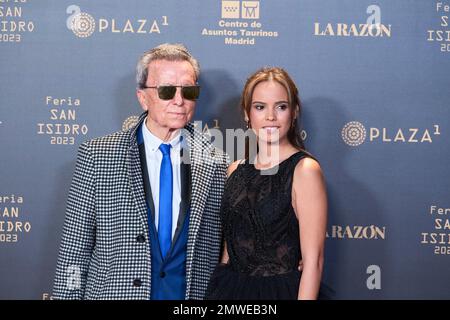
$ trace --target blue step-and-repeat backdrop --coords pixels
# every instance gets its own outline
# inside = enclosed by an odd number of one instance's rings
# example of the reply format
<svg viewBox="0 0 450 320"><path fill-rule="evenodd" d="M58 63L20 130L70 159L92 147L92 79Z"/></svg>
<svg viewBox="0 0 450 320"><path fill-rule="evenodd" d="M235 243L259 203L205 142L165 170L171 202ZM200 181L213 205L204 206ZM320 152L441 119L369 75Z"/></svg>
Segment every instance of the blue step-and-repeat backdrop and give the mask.
<svg viewBox="0 0 450 320"><path fill-rule="evenodd" d="M0 299L50 299L67 197L78 145L85 140L128 128L141 112L135 93L135 67L138 57L149 48L165 42L184 43L200 62L202 91L195 116L202 130L245 128L238 105L243 83L251 73L262 66L282 66L289 72L298 84L303 105L302 125L307 149L320 160L327 182L329 204L324 281L336 291L335 299L450 299L450 18L450 0L266 0L252 1L190 0L126 0L0 0Z"/></svg>

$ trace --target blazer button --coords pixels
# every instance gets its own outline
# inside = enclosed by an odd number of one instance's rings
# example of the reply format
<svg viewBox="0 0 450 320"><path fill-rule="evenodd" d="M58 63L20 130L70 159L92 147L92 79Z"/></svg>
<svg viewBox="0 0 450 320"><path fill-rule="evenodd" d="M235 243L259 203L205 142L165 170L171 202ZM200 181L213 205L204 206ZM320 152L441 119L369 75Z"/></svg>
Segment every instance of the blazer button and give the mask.
<svg viewBox="0 0 450 320"><path fill-rule="evenodd" d="M142 281L139 279L135 279L133 282L133 286L138 287L140 287L142 285Z"/></svg>
<svg viewBox="0 0 450 320"><path fill-rule="evenodd" d="M167 275L166 274L163 270L161 273L160 271L160 277L163 278Z"/></svg>
<svg viewBox="0 0 450 320"><path fill-rule="evenodd" d="M140 235L136 237L136 241L139 243L144 243L145 241L145 236L141 234L142 235Z"/></svg>

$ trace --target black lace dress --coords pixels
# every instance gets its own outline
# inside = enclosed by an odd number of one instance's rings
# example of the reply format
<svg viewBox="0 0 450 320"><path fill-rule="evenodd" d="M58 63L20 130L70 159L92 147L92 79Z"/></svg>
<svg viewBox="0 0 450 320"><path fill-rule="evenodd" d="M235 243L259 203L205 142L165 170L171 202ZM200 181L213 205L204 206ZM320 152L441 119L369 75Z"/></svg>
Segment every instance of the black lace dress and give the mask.
<svg viewBox="0 0 450 320"><path fill-rule="evenodd" d="M213 273L206 294L206 299L223 300L243 299L254 300L278 300L297 299L301 273L297 270L301 257L298 221L291 203L292 180L295 167L298 162L309 154L299 151L274 168L266 170L259 170L247 161L239 165L229 178L226 185L221 207L221 217L224 235L230 260L227 264L219 264Z"/></svg>

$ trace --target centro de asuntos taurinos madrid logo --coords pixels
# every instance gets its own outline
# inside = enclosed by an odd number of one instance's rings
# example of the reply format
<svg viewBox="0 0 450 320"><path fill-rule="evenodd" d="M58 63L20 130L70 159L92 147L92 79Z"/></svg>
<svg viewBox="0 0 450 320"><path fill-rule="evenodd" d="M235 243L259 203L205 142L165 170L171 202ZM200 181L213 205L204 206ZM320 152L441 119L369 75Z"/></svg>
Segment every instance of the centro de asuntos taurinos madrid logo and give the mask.
<svg viewBox="0 0 450 320"><path fill-rule="evenodd" d="M341 134L343 139L345 143L351 146L358 146L365 142L366 136L366 130L364 126L364 125L359 122L355 121L351 121L346 124L343 128Z"/></svg>
<svg viewBox="0 0 450 320"><path fill-rule="evenodd" d="M257 42L265 38L277 38L280 34L275 30L269 30L265 28L265 20L260 18L263 16L260 1L235 1L221 0L221 6L220 19L215 27L209 26L202 27L201 35L205 37L211 37L222 38L225 45L256 45ZM269 22L276 27L277 22Z"/></svg>
<svg viewBox="0 0 450 320"><path fill-rule="evenodd" d="M222 1L222 15L221 13L223 19L240 19L238 18L247 19L260 19L260 14L259 10L260 6L260 1L242 1L242 3L239 1Z"/></svg>

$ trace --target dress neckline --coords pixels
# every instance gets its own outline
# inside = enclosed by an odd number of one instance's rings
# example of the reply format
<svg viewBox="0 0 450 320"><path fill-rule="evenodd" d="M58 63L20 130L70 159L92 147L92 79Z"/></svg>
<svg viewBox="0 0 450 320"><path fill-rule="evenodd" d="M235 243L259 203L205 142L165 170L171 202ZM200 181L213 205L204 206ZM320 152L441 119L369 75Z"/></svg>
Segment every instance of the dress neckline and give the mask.
<svg viewBox="0 0 450 320"><path fill-rule="evenodd" d="M276 165L269 168L260 169L256 168L255 164L250 164L249 160L248 163L254 170L261 172L273 170L275 168L280 166L289 160L296 155L303 152L303 151L300 150L296 152Z"/></svg>

